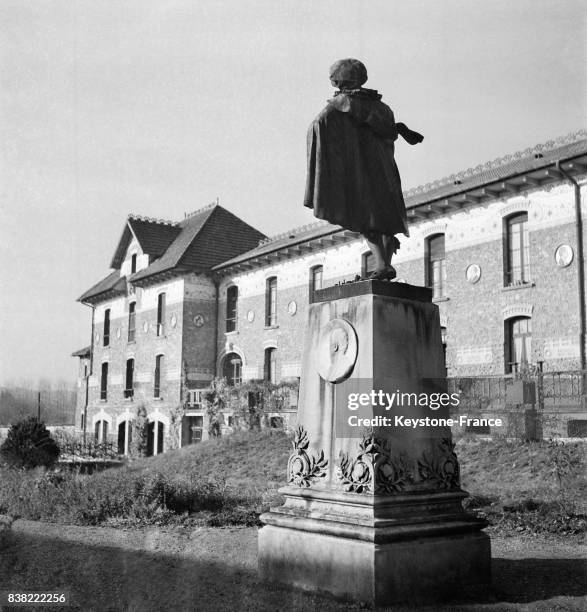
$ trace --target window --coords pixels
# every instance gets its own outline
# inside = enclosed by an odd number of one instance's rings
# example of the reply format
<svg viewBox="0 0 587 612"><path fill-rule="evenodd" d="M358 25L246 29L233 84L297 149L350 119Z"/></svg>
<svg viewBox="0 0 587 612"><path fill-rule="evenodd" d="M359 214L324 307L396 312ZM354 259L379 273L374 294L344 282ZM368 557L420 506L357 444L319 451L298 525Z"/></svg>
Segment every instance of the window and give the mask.
<svg viewBox="0 0 587 612"><path fill-rule="evenodd" d="M136 272L137 268L137 254L133 254L131 257L131 274L133 274Z"/></svg>
<svg viewBox="0 0 587 612"><path fill-rule="evenodd" d="M202 399L202 390L187 390L187 404L190 408L199 410L203 410Z"/></svg>
<svg viewBox="0 0 587 612"><path fill-rule="evenodd" d="M371 251L368 251L362 255L361 260L361 277L364 278L368 276L372 272L376 269L376 265L375 258Z"/></svg>
<svg viewBox="0 0 587 612"><path fill-rule="evenodd" d="M160 390L161 384L161 375L163 364L163 355L157 355L156 357L154 377L154 398L160 398L161 396Z"/></svg>
<svg viewBox="0 0 587 612"><path fill-rule="evenodd" d="M264 355L264 377L265 381L276 385L276 348L266 348Z"/></svg>
<svg viewBox="0 0 587 612"><path fill-rule="evenodd" d="M227 289L226 319L226 332L231 332L237 330L237 324L238 290L238 286L232 286Z"/></svg>
<svg viewBox="0 0 587 612"><path fill-rule="evenodd" d="M110 328L110 309L106 309L104 314L103 335L103 346L109 346Z"/></svg>
<svg viewBox="0 0 587 612"><path fill-rule="evenodd" d="M265 317L265 327L276 326L277 286L277 277L269 277L266 282Z"/></svg>
<svg viewBox="0 0 587 612"><path fill-rule="evenodd" d="M323 265L318 265L310 268L309 289L309 297L311 302L315 291L322 288L323 278Z"/></svg>
<svg viewBox="0 0 587 612"><path fill-rule="evenodd" d="M134 395L134 359L127 359L126 366L126 381L124 395L125 398L132 398Z"/></svg>
<svg viewBox="0 0 587 612"><path fill-rule="evenodd" d="M225 377L230 385L239 385L242 381L242 359L237 353L228 353L224 359L222 372L224 379Z"/></svg>
<svg viewBox="0 0 587 612"><path fill-rule="evenodd" d="M506 373L516 373L523 364L528 364L531 357L531 318L527 317L517 317L505 321L505 369Z"/></svg>
<svg viewBox="0 0 587 612"><path fill-rule="evenodd" d="M445 298L446 294L446 271L445 248L445 238L444 234L437 234L427 239L426 246L426 286L432 289L433 293L433 299Z"/></svg>
<svg viewBox="0 0 587 612"><path fill-rule="evenodd" d="M95 438L96 442L100 443L104 443L107 441L108 431L108 422L104 420L98 420L95 425Z"/></svg>
<svg viewBox="0 0 587 612"><path fill-rule="evenodd" d="M134 342L136 334L136 302L131 302L129 305L128 330L128 342Z"/></svg>
<svg viewBox="0 0 587 612"><path fill-rule="evenodd" d="M526 283L530 282L529 250L529 239L527 223L528 217L527 213L521 213L511 216L505 220L504 269L504 282L505 286L509 286Z"/></svg>
<svg viewBox="0 0 587 612"><path fill-rule="evenodd" d="M101 372L100 395L100 399L106 401L107 399L108 377L108 362L104 362L101 366Z"/></svg>
<svg viewBox="0 0 587 612"><path fill-rule="evenodd" d="M162 336L164 333L165 311L166 303L166 294L161 292L158 296L157 317L157 336Z"/></svg>

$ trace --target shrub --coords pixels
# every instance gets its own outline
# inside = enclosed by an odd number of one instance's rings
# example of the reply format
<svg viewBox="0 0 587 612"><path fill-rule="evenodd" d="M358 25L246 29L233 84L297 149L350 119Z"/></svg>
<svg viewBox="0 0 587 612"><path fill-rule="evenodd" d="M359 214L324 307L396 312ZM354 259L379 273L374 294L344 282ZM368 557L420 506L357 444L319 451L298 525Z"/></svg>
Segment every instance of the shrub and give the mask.
<svg viewBox="0 0 587 612"><path fill-rule="evenodd" d="M50 467L54 465L58 458L60 453L59 447L44 424L35 417L30 417L11 426L6 439L0 448L0 454L10 466L31 469L39 466Z"/></svg>

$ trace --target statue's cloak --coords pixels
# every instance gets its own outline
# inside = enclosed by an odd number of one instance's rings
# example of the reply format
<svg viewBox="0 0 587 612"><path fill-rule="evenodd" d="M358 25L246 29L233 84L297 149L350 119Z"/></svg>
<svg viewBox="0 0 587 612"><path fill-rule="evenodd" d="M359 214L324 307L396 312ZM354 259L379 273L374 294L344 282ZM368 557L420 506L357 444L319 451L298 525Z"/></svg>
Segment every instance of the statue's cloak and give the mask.
<svg viewBox="0 0 587 612"><path fill-rule="evenodd" d="M374 90L360 90L359 95L340 93L333 98L310 125L308 132L308 169L304 205L313 209L316 217L356 232L375 232L386 235L408 234L406 212L399 173L394 158L394 144L398 134L392 110L380 100L380 96Z"/></svg>

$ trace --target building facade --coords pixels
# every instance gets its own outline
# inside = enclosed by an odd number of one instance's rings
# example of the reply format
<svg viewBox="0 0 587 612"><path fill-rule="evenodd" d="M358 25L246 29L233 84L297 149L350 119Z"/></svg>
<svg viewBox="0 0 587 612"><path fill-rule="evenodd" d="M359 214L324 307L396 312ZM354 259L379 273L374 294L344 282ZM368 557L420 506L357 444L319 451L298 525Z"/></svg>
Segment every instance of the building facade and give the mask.
<svg viewBox="0 0 587 612"><path fill-rule="evenodd" d="M128 426L139 402L145 406L151 426L150 452L156 453L168 448L170 436L180 436L183 445L206 437L201 392L214 377L225 377L232 384L261 379L274 383L299 378L307 312L314 290L366 276L373 267L372 257L360 235L321 221L268 239L217 204L195 213L180 223L167 223L130 216L112 261L113 272L79 299L93 309L92 347L80 356L80 388L89 390L78 402L76 421L99 439L117 439L120 452L128 451ZM398 282L429 286L440 310L448 377L513 377L529 370L544 372L580 372L586 370L585 309L586 298L584 256L586 215L583 201L587 172L587 133L580 132L406 192L410 238L400 237L401 248L394 258ZM584 387L567 407L567 419L585 419ZM173 409L183 411L180 433L171 433Z"/></svg>

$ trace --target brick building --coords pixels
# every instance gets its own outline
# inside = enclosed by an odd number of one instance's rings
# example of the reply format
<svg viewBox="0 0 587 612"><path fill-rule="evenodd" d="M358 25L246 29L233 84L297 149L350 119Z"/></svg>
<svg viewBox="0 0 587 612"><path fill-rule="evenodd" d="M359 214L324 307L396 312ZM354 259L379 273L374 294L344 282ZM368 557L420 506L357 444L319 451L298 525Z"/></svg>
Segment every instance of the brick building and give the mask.
<svg viewBox="0 0 587 612"><path fill-rule="evenodd" d="M314 290L368 274L373 260L360 235L320 221L269 239L218 205L201 209L178 224L129 216L112 261L113 272L79 298L93 309L92 346L80 352L80 396L76 424L84 425L100 439L117 437L121 452L128 449L128 424L140 402L145 405L151 425L150 452L157 453L168 446L171 409L186 404L181 436L183 445L206 436L198 390L206 387L214 376L226 377L232 384L257 378L275 382L299 377L307 309ZM448 377L511 376L533 365L544 372L585 371L585 210L581 200L587 177L587 133L583 131L411 190L405 194L411 230L394 259L399 282L431 286L441 313ZM586 411L582 387L567 418Z"/></svg>

